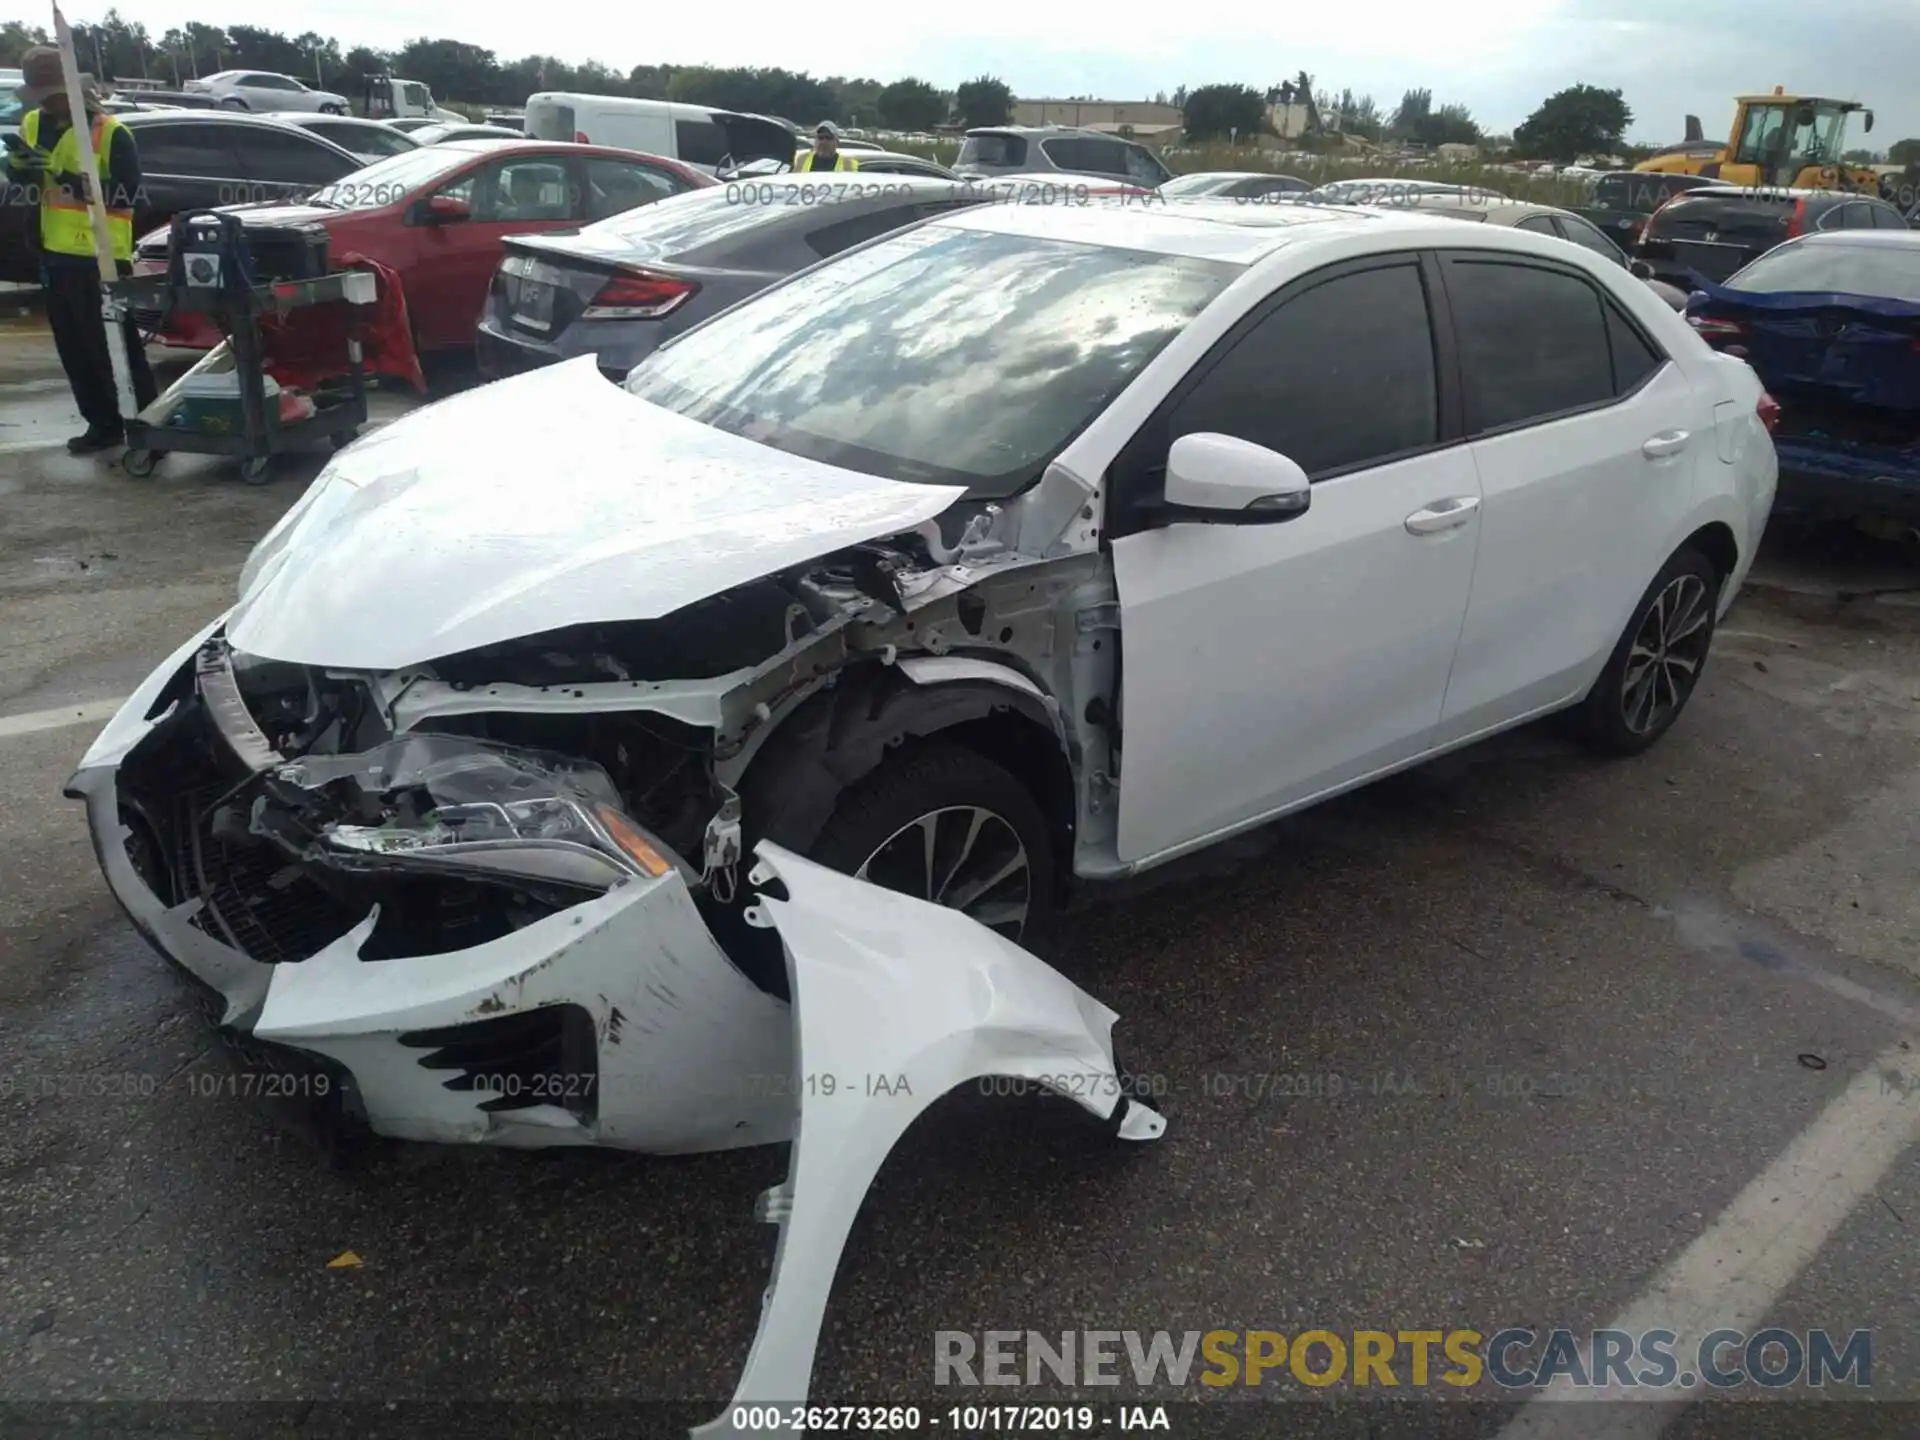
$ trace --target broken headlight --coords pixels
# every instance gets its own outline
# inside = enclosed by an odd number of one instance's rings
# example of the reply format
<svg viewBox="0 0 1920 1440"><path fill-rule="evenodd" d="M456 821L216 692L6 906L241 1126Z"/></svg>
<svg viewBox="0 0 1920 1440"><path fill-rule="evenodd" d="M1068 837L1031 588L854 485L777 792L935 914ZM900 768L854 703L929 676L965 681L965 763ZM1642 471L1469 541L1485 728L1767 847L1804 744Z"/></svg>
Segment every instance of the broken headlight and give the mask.
<svg viewBox="0 0 1920 1440"><path fill-rule="evenodd" d="M410 871L555 884L600 892L627 878L660 876L676 866L668 851L625 815L617 789L601 768L571 758L450 735L408 735L356 755L302 758L276 767L264 777L262 792L254 802L249 829L303 861L359 872Z"/></svg>

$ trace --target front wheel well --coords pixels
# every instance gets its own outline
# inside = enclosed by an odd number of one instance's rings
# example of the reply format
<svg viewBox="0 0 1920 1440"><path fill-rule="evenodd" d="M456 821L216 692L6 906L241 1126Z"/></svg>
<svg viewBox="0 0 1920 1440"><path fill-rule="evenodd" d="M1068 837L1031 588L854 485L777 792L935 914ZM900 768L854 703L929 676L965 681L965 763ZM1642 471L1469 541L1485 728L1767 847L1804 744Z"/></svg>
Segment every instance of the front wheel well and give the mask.
<svg viewBox="0 0 1920 1440"><path fill-rule="evenodd" d="M1072 767L1045 704L1028 692L982 678L919 684L890 668L849 674L808 700L782 722L748 766L739 783L745 850L764 838L806 855L844 792L881 766L897 746L935 739L972 749L1005 768L1035 797L1054 832L1062 862L1055 874L1068 870L1076 811Z"/></svg>

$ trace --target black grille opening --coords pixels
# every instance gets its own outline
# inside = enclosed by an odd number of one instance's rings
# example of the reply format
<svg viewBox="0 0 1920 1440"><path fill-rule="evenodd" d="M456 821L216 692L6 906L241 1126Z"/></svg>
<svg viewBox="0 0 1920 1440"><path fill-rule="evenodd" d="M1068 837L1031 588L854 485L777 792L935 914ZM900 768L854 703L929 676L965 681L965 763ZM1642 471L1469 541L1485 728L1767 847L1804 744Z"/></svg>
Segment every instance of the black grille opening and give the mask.
<svg viewBox="0 0 1920 1440"><path fill-rule="evenodd" d="M458 1025L401 1034L398 1044L427 1051L418 1061L425 1069L457 1072L443 1084L448 1090L488 1094L479 1109L492 1113L552 1105L565 1109L587 1124L597 1117L597 1032L591 1012L575 1004L556 1004L517 1014L494 1016Z"/></svg>
<svg viewBox="0 0 1920 1440"><path fill-rule="evenodd" d="M272 964L304 961L347 933L362 918L265 845L224 839L219 789L206 788L181 796L176 832L184 842L175 848L175 892L184 897L201 899L204 908L191 921L197 928L257 961Z"/></svg>

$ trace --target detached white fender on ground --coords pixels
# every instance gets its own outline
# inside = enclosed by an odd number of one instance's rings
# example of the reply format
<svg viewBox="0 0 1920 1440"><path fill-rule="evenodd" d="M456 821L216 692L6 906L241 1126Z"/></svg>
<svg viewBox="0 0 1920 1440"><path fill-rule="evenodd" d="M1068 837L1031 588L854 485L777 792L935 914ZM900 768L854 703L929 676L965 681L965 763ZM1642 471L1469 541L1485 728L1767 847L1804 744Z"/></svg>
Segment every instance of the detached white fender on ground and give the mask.
<svg viewBox="0 0 1920 1440"><path fill-rule="evenodd" d="M736 1407L804 1404L833 1278L853 1220L890 1150L923 1110L957 1087L987 1076L1016 1076L1051 1089L1113 1124L1117 1139L1133 1142L1155 1140L1165 1131L1165 1118L1132 1096L1114 1061L1110 1031L1118 1015L1032 955L961 913L847 877L764 842L749 878L759 895L748 920L777 931L785 949L796 1041L794 1088L801 1110L786 1181L761 1196L758 1214L782 1227L756 1337L727 1412L692 1432L696 1439L766 1433L733 1425Z"/></svg>

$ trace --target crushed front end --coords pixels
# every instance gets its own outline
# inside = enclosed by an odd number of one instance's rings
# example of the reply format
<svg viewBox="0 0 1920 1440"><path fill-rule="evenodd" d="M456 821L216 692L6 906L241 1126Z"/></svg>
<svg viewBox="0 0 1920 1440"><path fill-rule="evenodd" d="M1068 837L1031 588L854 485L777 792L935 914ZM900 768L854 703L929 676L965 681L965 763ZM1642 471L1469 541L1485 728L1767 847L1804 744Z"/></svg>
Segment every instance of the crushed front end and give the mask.
<svg viewBox="0 0 1920 1440"><path fill-rule="evenodd" d="M378 1134L410 1139L530 1146L597 1144L669 1153L784 1141L795 1125L793 1094L776 1080L792 1068L789 1005L748 979L717 945L693 901L691 868L666 840L628 814L620 786L594 761L462 733L393 732L365 679L235 657L216 625L165 664L103 734L67 787L86 802L96 851L108 883L140 932L195 982L226 1032L253 1060L327 1073L331 1103Z"/></svg>

